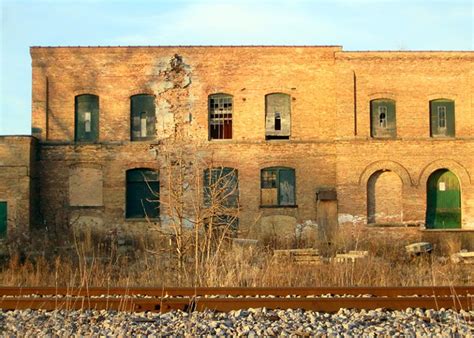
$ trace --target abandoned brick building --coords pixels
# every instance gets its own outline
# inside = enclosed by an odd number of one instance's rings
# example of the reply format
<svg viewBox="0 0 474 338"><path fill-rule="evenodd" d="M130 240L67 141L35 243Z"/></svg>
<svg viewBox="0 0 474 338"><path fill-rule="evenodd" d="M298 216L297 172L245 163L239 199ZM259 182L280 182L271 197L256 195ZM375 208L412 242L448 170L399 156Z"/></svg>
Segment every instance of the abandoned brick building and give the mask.
<svg viewBox="0 0 474 338"><path fill-rule="evenodd" d="M78 227L89 225L100 228L120 227L126 230L139 230L151 224L164 227L168 221L165 203L157 203L155 196L165 194L170 185L162 171L158 144L175 133L177 124L183 129L182 139L204 157L212 157L212 166L231 173L232 183L238 187L238 234L247 237L257 237L269 231L280 233L293 230L296 224L316 224L333 229L337 224L369 224L432 229L474 230L474 52L349 52L338 46L243 46L239 47L171 46L167 47L32 47L32 137L2 137L0 143L0 214L3 232L37 223L46 227L60 223Z"/></svg>

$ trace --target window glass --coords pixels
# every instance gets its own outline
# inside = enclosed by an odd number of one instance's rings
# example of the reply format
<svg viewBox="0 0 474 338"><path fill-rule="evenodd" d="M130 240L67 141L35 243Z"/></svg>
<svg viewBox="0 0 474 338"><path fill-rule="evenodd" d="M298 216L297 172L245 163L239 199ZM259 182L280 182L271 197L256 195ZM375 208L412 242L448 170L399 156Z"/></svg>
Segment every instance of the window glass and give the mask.
<svg viewBox="0 0 474 338"><path fill-rule="evenodd" d="M371 136L375 138L396 138L396 120L395 101L388 99L377 99L370 102L371 128Z"/></svg>
<svg viewBox="0 0 474 338"><path fill-rule="evenodd" d="M126 176L126 218L159 218L159 187L158 172L148 169L133 169L127 171Z"/></svg>
<svg viewBox="0 0 474 338"><path fill-rule="evenodd" d="M431 137L455 137L455 104L453 100L445 99L438 99L430 101L430 131Z"/></svg>
<svg viewBox="0 0 474 338"><path fill-rule="evenodd" d="M225 94L216 94L209 96L209 139L232 139L232 126L233 100L232 96Z"/></svg>
<svg viewBox="0 0 474 338"><path fill-rule="evenodd" d="M131 96L131 140L137 140L135 141L146 140L152 140L156 134L156 127L155 98L153 95L143 94Z"/></svg>
<svg viewBox="0 0 474 338"><path fill-rule="evenodd" d="M293 206L296 204L295 195L295 171L291 168L276 167L274 168L266 168L261 171L261 206Z"/></svg>
<svg viewBox="0 0 474 338"><path fill-rule="evenodd" d="M94 142L98 140L99 134L99 97L91 94L84 94L75 97L75 140L79 142Z"/></svg>

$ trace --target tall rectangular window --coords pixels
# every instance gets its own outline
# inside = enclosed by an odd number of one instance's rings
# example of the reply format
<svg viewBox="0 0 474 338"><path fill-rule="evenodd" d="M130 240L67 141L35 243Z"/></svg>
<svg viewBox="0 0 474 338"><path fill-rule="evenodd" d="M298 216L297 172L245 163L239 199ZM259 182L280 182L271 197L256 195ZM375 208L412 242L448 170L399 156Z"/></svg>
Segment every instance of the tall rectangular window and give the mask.
<svg viewBox="0 0 474 338"><path fill-rule="evenodd" d="M150 169L133 169L126 172L126 218L144 219L151 218L159 218L159 179L158 172Z"/></svg>
<svg viewBox="0 0 474 338"><path fill-rule="evenodd" d="M295 170L291 168L277 167L270 168L266 168L261 170L261 206L294 206L296 201L295 196Z"/></svg>
<svg viewBox="0 0 474 338"><path fill-rule="evenodd" d="M156 132L156 120L155 103L155 99L154 95L142 94L131 96L131 141L149 140L153 140L155 136Z"/></svg>
<svg viewBox="0 0 474 338"><path fill-rule="evenodd" d="M98 141L99 133L99 96L88 94L83 95L76 96L75 101L75 140L79 142L94 142Z"/></svg>
<svg viewBox="0 0 474 338"><path fill-rule="evenodd" d="M209 139L232 139L233 99L231 95L225 94L214 94L209 96L208 102L209 108Z"/></svg>
<svg viewBox="0 0 474 338"><path fill-rule="evenodd" d="M438 99L430 101L430 133L431 137L455 137L455 104L453 100L445 99Z"/></svg>
<svg viewBox="0 0 474 338"><path fill-rule="evenodd" d="M289 139L291 128L291 99L290 95L283 93L273 93L265 96L265 104L266 114L265 123L266 123L265 130L266 140L281 139Z"/></svg>
<svg viewBox="0 0 474 338"><path fill-rule="evenodd" d="M204 170L204 206L206 207L207 215L205 222L207 226L211 226L215 229L227 229L234 232L238 229L239 197L238 172L236 169L227 167L219 167L217 168L211 168Z"/></svg>
<svg viewBox="0 0 474 338"><path fill-rule="evenodd" d="M374 138L396 138L396 118L395 101L390 99L377 99L371 101L370 104L371 132L371 136Z"/></svg>

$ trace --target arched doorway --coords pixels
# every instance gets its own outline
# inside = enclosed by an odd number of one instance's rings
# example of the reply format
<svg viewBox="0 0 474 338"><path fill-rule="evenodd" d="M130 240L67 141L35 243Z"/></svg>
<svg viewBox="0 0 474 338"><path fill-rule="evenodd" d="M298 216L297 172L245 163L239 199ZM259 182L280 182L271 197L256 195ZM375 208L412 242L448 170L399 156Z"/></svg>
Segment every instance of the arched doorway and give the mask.
<svg viewBox="0 0 474 338"><path fill-rule="evenodd" d="M427 199L426 222L426 227L432 229L459 228L461 227L461 194L459 181L455 174L446 169L441 169L432 173L429 177L427 183Z"/></svg>
<svg viewBox="0 0 474 338"><path fill-rule="evenodd" d="M398 223L402 222L402 192L403 184L398 174L392 171L384 171L380 170L372 174L367 183L367 207L368 223Z"/></svg>

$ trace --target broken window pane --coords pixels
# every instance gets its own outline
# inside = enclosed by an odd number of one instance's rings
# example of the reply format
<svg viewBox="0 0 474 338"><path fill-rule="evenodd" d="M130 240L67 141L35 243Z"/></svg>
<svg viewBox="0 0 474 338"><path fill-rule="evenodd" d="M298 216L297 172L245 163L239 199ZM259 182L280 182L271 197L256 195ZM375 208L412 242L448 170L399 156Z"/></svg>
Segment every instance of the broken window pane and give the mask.
<svg viewBox="0 0 474 338"><path fill-rule="evenodd" d="M142 112L140 117L140 121L141 137L146 137L147 135L147 120L146 113L144 112Z"/></svg>
<svg viewBox="0 0 474 338"><path fill-rule="evenodd" d="M279 139L289 139L290 135L291 109L291 99L290 95L282 93L267 94L265 98L266 110L266 140Z"/></svg>
<svg viewBox="0 0 474 338"><path fill-rule="evenodd" d="M154 95L142 94L131 96L131 140L148 140L153 139L156 133L155 125L156 117L155 99Z"/></svg>
<svg viewBox="0 0 474 338"><path fill-rule="evenodd" d="M453 100L445 99L438 99L430 101L430 131L432 137L455 137L455 109Z"/></svg>
<svg viewBox="0 0 474 338"><path fill-rule="evenodd" d="M294 169L288 168L264 168L261 173L261 206L295 206L295 173Z"/></svg>
<svg viewBox="0 0 474 338"><path fill-rule="evenodd" d="M396 122L395 105L395 101L390 99L378 99L370 101L371 128L371 137L392 138L396 138Z"/></svg>
<svg viewBox="0 0 474 338"><path fill-rule="evenodd" d="M82 142L93 142L98 140L99 132L99 97L91 94L83 94L75 97L75 140Z"/></svg>
<svg viewBox="0 0 474 338"><path fill-rule="evenodd" d="M225 94L215 94L209 97L209 139L232 139L232 96Z"/></svg>

